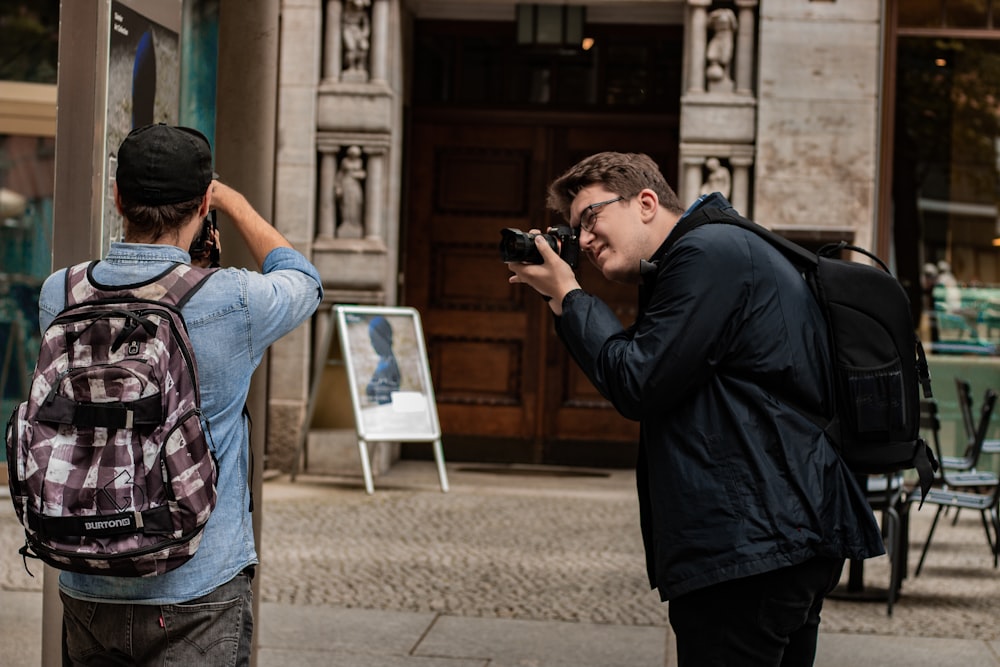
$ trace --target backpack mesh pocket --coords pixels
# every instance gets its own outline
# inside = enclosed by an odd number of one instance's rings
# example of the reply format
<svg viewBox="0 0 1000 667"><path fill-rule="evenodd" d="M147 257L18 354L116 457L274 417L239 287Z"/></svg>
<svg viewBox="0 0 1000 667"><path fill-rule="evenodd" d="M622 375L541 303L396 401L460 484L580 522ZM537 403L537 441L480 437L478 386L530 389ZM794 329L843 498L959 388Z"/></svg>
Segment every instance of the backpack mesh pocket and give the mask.
<svg viewBox="0 0 1000 667"><path fill-rule="evenodd" d="M888 438L893 434L904 428L906 420L905 407L905 393L901 365L898 361L879 368L854 368L841 366L840 373L844 391L841 395L847 398L848 404L842 407L844 416L850 420L858 436L864 438Z"/></svg>

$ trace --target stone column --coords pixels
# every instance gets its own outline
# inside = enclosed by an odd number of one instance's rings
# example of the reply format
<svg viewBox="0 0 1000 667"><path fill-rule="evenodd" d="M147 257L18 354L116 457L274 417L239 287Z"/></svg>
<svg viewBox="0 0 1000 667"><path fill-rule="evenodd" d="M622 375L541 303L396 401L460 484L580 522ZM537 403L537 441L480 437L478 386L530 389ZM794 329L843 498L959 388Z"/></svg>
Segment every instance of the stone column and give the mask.
<svg viewBox="0 0 1000 667"><path fill-rule="evenodd" d="M365 218L365 237L385 240L384 187L387 166L386 153L385 147L367 147L368 160L367 165L367 179L365 185L365 199L366 203Z"/></svg>
<svg viewBox="0 0 1000 667"><path fill-rule="evenodd" d="M336 158L339 151L339 146L332 146L322 148L319 179L319 218L317 222L317 238L332 239L335 235L337 219L336 209L335 186L336 173L337 169Z"/></svg>
<svg viewBox="0 0 1000 667"><path fill-rule="evenodd" d="M233 187L245 194L250 204L266 219L273 219L274 202L277 122L278 69L281 2L277 0L220 0L217 94L215 162L218 170ZM269 355L265 355L251 382L246 406L255 419L251 438L252 492L255 504L252 520L257 551L261 551L262 519L264 504L262 484L267 439L271 431L269 423L273 416L268 388L271 371ZM226 246L222 260L229 266L255 267L256 263L248 248L233 228L231 221L219 219ZM253 582L253 615L259 619L259 576ZM255 632L252 663L256 666L257 634ZM253 36L252 48L248 48L248 36ZM261 104L260 100L270 100L271 104ZM295 393L294 385L288 391Z"/></svg>
<svg viewBox="0 0 1000 667"><path fill-rule="evenodd" d="M688 0L690 11L690 18L687 39L688 49L687 53L689 70L687 91L705 92L705 59L707 44L707 8L712 0Z"/></svg>
<svg viewBox="0 0 1000 667"><path fill-rule="evenodd" d="M390 9L389 0L374 0L372 9L371 65L371 80L384 83L388 81L388 66L390 50L393 42L389 39L389 19Z"/></svg>
<svg viewBox="0 0 1000 667"><path fill-rule="evenodd" d="M333 82L340 80L341 62L341 19L342 9L341 0L326 0L326 6L324 26L324 45L322 77L324 81Z"/></svg>
<svg viewBox="0 0 1000 667"><path fill-rule="evenodd" d="M738 27L736 50L736 94L753 95L752 75L754 60L754 48L756 27L755 23L754 10L758 4L758 0L736 0L736 5L738 9Z"/></svg>
<svg viewBox="0 0 1000 667"><path fill-rule="evenodd" d="M700 155L695 156L691 155L686 155L682 157L683 169L683 183L682 204L686 207L693 203L700 195L700 189L702 181L702 167L705 158Z"/></svg>
<svg viewBox="0 0 1000 667"><path fill-rule="evenodd" d="M753 156L732 156L729 161L732 166L732 197L731 202L736 210L745 217L750 217L751 213L749 210L749 170L753 163Z"/></svg>

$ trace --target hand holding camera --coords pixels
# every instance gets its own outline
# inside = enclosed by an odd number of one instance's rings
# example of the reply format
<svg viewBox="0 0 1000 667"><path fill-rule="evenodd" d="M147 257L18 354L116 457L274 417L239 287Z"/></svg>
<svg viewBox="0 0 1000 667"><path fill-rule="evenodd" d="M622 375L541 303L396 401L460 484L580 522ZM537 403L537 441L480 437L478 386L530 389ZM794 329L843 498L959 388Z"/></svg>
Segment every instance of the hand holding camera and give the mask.
<svg viewBox="0 0 1000 667"><path fill-rule="evenodd" d="M221 248L217 223L216 210L210 210L208 215L204 218L201 231L191 244L189 251L193 265L205 268L220 266Z"/></svg>
<svg viewBox="0 0 1000 667"><path fill-rule="evenodd" d="M526 233L516 229L505 229L501 231L500 253L503 260L514 274L508 279L511 284L526 283L546 299L551 310L558 316L562 314L562 301L566 294L580 287L574 271L579 257L579 240L573 229L566 224L550 228L547 233Z"/></svg>
<svg viewBox="0 0 1000 667"><path fill-rule="evenodd" d="M503 262L525 262L533 264L543 264L543 259L535 245L535 238L538 234L526 233L514 228L501 229L500 251ZM557 225L548 229L548 233L540 235L553 251L575 270L579 257L579 239L572 227L568 225Z"/></svg>

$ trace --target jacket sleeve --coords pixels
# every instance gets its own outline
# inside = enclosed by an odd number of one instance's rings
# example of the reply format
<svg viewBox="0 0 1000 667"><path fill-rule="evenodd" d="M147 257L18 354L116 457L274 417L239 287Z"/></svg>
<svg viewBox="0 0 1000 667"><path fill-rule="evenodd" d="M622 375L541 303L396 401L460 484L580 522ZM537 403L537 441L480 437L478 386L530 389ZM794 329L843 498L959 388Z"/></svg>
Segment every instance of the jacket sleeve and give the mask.
<svg viewBox="0 0 1000 667"><path fill-rule="evenodd" d="M44 282L40 291L39 302L39 322L40 330L42 334L65 306L65 283L66 269L61 269L48 277Z"/></svg>
<svg viewBox="0 0 1000 667"><path fill-rule="evenodd" d="M557 321L557 330L573 357L595 386L625 418L639 420L647 406L660 410L674 408L710 379L718 366L724 362L735 334L748 316L753 269L745 237L741 234L726 233L722 225L689 233L662 259L646 308L630 328L624 329L608 306L595 297L581 292L568 294L563 305L563 314Z"/></svg>
<svg viewBox="0 0 1000 667"><path fill-rule="evenodd" d="M250 342L255 357L259 357L267 347L305 321L316 311L323 297L322 281L316 268L299 252L290 248L279 247L271 251L265 259L261 273L241 271L241 279L253 325Z"/></svg>

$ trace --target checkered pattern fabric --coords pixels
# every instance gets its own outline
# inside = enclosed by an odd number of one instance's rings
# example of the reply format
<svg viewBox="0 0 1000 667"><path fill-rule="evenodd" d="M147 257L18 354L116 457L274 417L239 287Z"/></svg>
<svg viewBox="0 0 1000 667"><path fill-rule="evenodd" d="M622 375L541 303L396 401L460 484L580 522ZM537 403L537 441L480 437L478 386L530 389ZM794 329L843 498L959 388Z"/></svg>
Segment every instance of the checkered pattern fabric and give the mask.
<svg viewBox="0 0 1000 667"><path fill-rule="evenodd" d="M57 568L83 573L122 576L151 576L177 568L196 552L204 525L216 504L216 465L201 418L197 367L180 309L212 272L181 263L149 283L119 287L96 285L91 278L92 262L67 269L67 305L44 333L29 399L17 407L9 421L6 434L11 498L27 535L23 555L36 556Z"/></svg>

